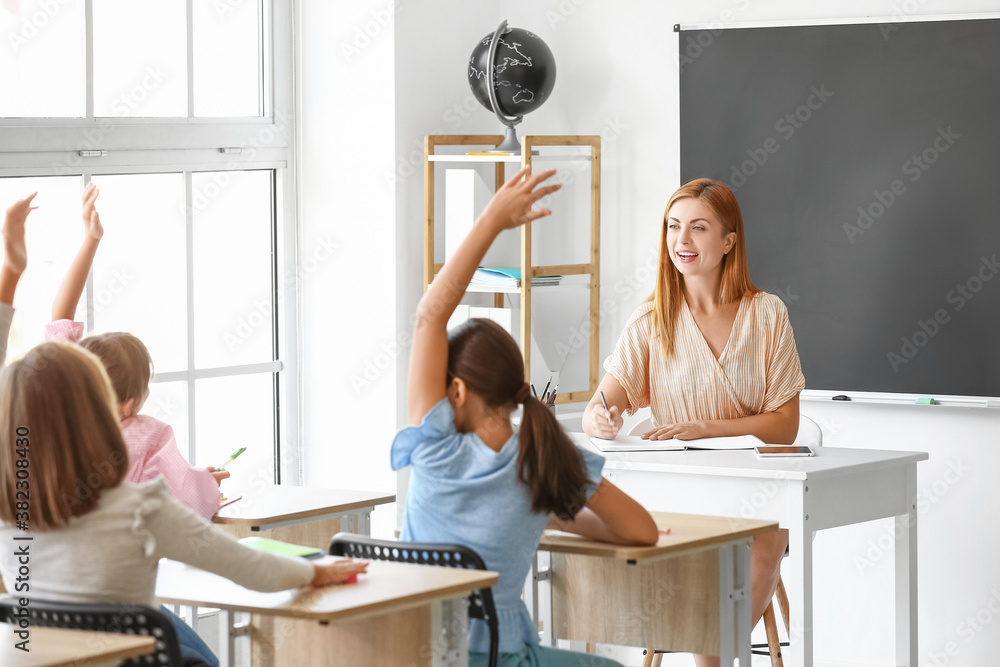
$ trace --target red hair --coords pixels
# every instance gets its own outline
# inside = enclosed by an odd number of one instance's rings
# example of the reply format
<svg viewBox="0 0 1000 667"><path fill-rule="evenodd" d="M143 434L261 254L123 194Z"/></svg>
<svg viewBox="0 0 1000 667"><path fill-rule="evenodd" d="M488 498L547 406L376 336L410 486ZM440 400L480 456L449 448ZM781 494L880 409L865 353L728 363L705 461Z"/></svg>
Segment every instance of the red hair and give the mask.
<svg viewBox="0 0 1000 667"><path fill-rule="evenodd" d="M664 355L669 356L673 353L675 328L683 297L683 277L671 260L671 253L667 245L668 217L671 207L679 200L692 198L700 200L710 208L723 227L722 234L735 233L736 239L731 251L722 258L722 277L719 296L722 303L736 302L747 296L752 296L760 292L751 281L747 265L745 240L742 217L736 198L724 183L712 179L702 178L690 181L675 191L668 201L663 218L660 246L659 270L653 294L646 301L654 301L655 325L655 334L659 336Z"/></svg>

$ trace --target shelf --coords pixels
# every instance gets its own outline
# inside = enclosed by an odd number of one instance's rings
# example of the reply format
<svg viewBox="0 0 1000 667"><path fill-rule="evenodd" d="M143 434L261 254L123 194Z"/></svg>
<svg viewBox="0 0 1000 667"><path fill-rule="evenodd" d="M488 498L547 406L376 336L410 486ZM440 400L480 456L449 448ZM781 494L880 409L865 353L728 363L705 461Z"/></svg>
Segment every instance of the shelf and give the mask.
<svg viewBox="0 0 1000 667"><path fill-rule="evenodd" d="M497 155L493 156L473 155L460 155L433 154L426 157L430 162L481 163L521 163L521 155ZM558 162L591 161L591 155L532 155L532 163L539 162Z"/></svg>

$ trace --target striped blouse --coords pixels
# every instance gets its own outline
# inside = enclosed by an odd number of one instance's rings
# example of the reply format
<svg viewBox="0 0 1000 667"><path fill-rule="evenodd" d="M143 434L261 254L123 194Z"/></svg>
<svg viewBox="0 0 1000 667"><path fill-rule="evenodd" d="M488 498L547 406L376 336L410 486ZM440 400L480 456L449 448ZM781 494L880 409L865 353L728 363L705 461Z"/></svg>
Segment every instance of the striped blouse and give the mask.
<svg viewBox="0 0 1000 667"><path fill-rule="evenodd" d="M735 419L773 411L802 391L805 384L786 308L778 297L765 293L742 299L728 340L719 358L715 357L692 316L686 301L682 302L675 331L674 354L665 359L658 338L654 333L655 319L652 302L645 302L633 313L612 354L605 362L604 368L617 379L627 394L630 413L650 405L654 427L695 420Z"/></svg>

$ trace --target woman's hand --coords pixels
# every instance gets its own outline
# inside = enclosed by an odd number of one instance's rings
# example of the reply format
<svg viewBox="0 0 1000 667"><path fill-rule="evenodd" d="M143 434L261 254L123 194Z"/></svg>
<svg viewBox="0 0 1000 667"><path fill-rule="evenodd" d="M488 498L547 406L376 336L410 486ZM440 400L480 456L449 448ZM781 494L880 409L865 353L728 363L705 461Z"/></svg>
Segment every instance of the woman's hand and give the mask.
<svg viewBox="0 0 1000 667"><path fill-rule="evenodd" d="M705 421L688 421L654 429L642 435L642 439L655 440L665 440L669 439L688 440L712 437L708 423Z"/></svg>
<svg viewBox="0 0 1000 667"><path fill-rule="evenodd" d="M585 411L583 421L583 429L588 436L611 440L615 438L622 426L624 421L620 414L617 406L613 405L606 411L603 405L591 403Z"/></svg>
<svg viewBox="0 0 1000 667"><path fill-rule="evenodd" d="M314 578L309 584L314 587L320 587L344 582L353 576L367 572L368 561L357 561L349 559L343 559L325 563L314 564Z"/></svg>
<svg viewBox="0 0 1000 667"><path fill-rule="evenodd" d="M96 209L96 200L100 192L93 183L90 183L85 190L83 197L83 219L87 238L100 241L103 236L104 232L99 215Z"/></svg>
<svg viewBox="0 0 1000 667"><path fill-rule="evenodd" d="M550 209L532 209L533 205L542 198L560 189L561 184L547 186L536 189L538 185L556 173L556 169L549 169L532 176L530 164L521 169L515 176L504 183L491 200L479 218L498 225L500 229L509 229L518 227L526 223L551 214Z"/></svg>

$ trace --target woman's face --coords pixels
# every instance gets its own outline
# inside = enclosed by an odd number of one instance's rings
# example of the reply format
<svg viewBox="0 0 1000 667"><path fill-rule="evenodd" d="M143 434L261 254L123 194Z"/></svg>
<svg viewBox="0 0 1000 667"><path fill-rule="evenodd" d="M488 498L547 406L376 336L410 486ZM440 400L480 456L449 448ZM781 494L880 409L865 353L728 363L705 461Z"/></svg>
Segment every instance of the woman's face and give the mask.
<svg viewBox="0 0 1000 667"><path fill-rule="evenodd" d="M697 198L687 198L676 201L667 213L667 247L672 263L683 276L713 275L721 271L722 258L735 246L736 236L735 232L727 232L710 207Z"/></svg>

